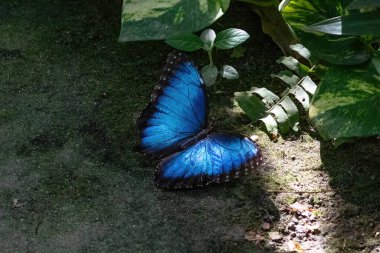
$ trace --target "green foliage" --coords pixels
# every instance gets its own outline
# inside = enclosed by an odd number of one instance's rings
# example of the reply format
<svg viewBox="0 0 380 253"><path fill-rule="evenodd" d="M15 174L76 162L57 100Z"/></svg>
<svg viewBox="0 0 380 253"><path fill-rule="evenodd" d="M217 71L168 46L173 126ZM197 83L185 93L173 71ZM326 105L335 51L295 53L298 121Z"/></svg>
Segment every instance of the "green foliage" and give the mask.
<svg viewBox="0 0 380 253"><path fill-rule="evenodd" d="M347 65L353 65L360 64L367 61L371 56L371 52L365 43L358 37L346 36L336 36L325 34L318 34L307 32L307 27L317 23L321 22L330 18L339 16L349 13L344 8L350 1L336 0L321 0L315 1L303 0L295 1L293 0L288 3L282 12L284 18L293 28L300 39L303 45L311 51L314 61L322 60L332 64Z"/></svg>
<svg viewBox="0 0 380 253"><path fill-rule="evenodd" d="M218 72L218 70L216 66L212 64L209 64L205 66L201 69L201 74L203 78L206 85L206 86L210 86L215 83L217 78Z"/></svg>
<svg viewBox="0 0 380 253"><path fill-rule="evenodd" d="M123 3L119 41L124 42L128 41L153 40L165 39L169 36L180 31L187 32L193 32L198 31L210 25L223 15L230 5L230 0L164 0L160 1L142 0L124 0Z"/></svg>
<svg viewBox="0 0 380 253"><path fill-rule="evenodd" d="M377 8L380 8L380 1L376 0L354 0L347 8L348 10L357 9Z"/></svg>
<svg viewBox="0 0 380 253"><path fill-rule="evenodd" d="M239 45L244 42L250 37L248 33L240 29L233 28L229 28L218 33L215 39L215 47L221 49L230 49L235 47Z"/></svg>
<svg viewBox="0 0 380 253"><path fill-rule="evenodd" d="M291 130L298 131L299 113L297 105L301 105L307 112L310 106L309 115L318 130L324 138L344 140L348 138L380 134L376 118L369 115L379 114L377 100L379 95L380 57L380 5L378 0L283 0L277 7L277 0L240 0L251 4L261 17L264 31L269 34L287 55L278 59L277 63L282 64L289 69L271 76L282 80L288 87L279 97L267 89L254 87L249 91L236 93L235 97L241 107L254 122L260 120L265 124L269 132L282 134ZM198 36L191 33L208 26L220 17L229 8L230 0L165 0L157 2L145 0L124 0L119 41L166 39L166 43L177 49L189 52L204 49L209 56L209 63L200 70L207 86L214 85L218 75L227 79L236 79L240 75L232 66L225 65L218 69L213 60L213 49L234 49L232 57L241 57L245 48L238 46L248 39L249 35L243 30L232 28L221 31L217 34L211 29L206 29ZM309 75L313 75L322 81L318 90ZM282 17L293 29L294 33L289 30ZM294 35L298 37L302 44L298 43ZM276 8L282 12L281 17Z"/></svg>
<svg viewBox="0 0 380 253"><path fill-rule="evenodd" d="M320 84L312 102L309 113L311 119L319 130L320 134L325 138L344 138L356 136L368 136L380 134L380 77L379 73L374 73L365 69L351 68L350 69L333 67L327 72Z"/></svg>
<svg viewBox="0 0 380 253"><path fill-rule="evenodd" d="M165 41L167 44L180 50L187 51L195 51L203 47L204 43L199 37L191 33L183 32L182 32L174 34Z"/></svg>
<svg viewBox="0 0 380 253"><path fill-rule="evenodd" d="M237 79L239 75L236 69L228 65L224 65L219 72L213 61L212 52L214 47L221 49L230 49L238 46L249 38L249 34L241 29L229 28L216 34L214 30L210 29L207 29L202 32L199 37L191 33L184 32L178 33L168 37L165 42L176 49L186 51L194 51L203 48L207 53L209 57L209 64L205 66L201 69L201 73L207 87L215 84L218 74L219 73L223 78L231 80L232 79Z"/></svg>
<svg viewBox="0 0 380 253"><path fill-rule="evenodd" d="M377 116L380 112L380 62L378 49L380 32L380 8L379 1L369 0L346 1L346 0L294 0L290 1L283 1L282 10L283 16L293 28L305 46L309 48L312 54L311 60L317 64L312 74L320 73L321 82L311 102L309 113L310 118L321 135L327 139L336 139L343 141L353 137L371 136L380 134L380 120ZM284 63L296 67L292 62L282 60ZM291 79L287 76L282 76L281 79Z"/></svg>
<svg viewBox="0 0 380 253"><path fill-rule="evenodd" d="M368 34L375 35L380 35L380 11L373 11L371 12L366 12L350 14L345 16L340 16L328 19L305 27L304 30L310 32L320 32L328 34L339 35L364 35Z"/></svg>
<svg viewBox="0 0 380 253"><path fill-rule="evenodd" d="M283 81L289 87L279 96L265 88L252 87L251 91L243 92L235 92L235 98L239 105L253 122L262 121L266 127L267 131L273 135L271 136L277 136L278 133L285 134L291 130L298 131L299 119L299 111L293 100L297 101L307 111L310 104L310 98L314 93L317 87L315 83L306 74L312 70L305 66L304 70L300 71L302 64L292 57L281 57L276 63L283 64L291 70L283 71L278 74L272 76ZM293 47L301 50L308 51L303 47L299 46L297 47Z"/></svg>
<svg viewBox="0 0 380 253"><path fill-rule="evenodd" d="M243 57L246 50L246 48L244 46L240 45L236 47L233 50L232 55L231 53L231 58L239 58Z"/></svg>

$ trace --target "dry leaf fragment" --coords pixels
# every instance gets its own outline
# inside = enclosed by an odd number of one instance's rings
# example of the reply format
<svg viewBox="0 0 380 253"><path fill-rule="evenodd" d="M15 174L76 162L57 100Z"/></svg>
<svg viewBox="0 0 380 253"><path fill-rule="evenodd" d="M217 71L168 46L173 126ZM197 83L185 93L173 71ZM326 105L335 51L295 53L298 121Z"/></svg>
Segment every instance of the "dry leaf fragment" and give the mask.
<svg viewBox="0 0 380 253"><path fill-rule="evenodd" d="M305 252L304 251L304 250L301 245L300 243L292 241L288 241L287 244L290 251L295 251L301 253Z"/></svg>

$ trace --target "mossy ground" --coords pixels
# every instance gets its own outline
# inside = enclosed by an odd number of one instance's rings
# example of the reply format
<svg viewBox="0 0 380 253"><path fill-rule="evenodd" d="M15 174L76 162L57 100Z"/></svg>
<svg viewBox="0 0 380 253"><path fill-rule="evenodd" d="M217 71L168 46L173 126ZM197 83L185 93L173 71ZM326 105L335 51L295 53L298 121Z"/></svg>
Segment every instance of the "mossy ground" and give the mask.
<svg viewBox="0 0 380 253"><path fill-rule="evenodd" d="M15 1L5 0L0 3L0 217L0 252L234 252L260 252L253 244L244 241L245 231L259 227L264 218L269 215L273 222L280 220L281 212L278 207L277 194L267 190L306 189L320 179L317 173L326 173L331 176L331 185L342 199L335 211L347 216L349 220L365 229L364 222L375 223L379 221L379 178L378 161L373 159L378 152L378 142L371 140L335 150L330 146L315 139L316 134L311 130L273 144L259 128L244 130L246 134L258 133L266 158L266 163L257 175L238 182L189 191L166 191L155 188L151 180L156 161L131 151L137 140L135 119L147 102L161 72L166 55L172 50L162 42L117 43L121 5L120 1L65 1L61 0ZM228 114L232 106L231 98L234 91L265 86L280 93L284 87L272 80L269 75L280 68L273 63L281 54L269 38L262 34L258 18L245 11L244 16L230 14L213 25L216 30L231 27L245 28L252 35L245 56L239 59L228 58L230 52L218 52L215 62L228 63L239 69L242 78L237 81L220 81L218 88L225 93L217 95L210 94L210 116L216 128L231 130L239 129L249 122L245 117ZM197 53L192 56L201 65L207 62L206 54ZM340 245L344 237L338 233L331 239L332 245ZM348 228L342 221L336 225L343 230ZM286 203L294 201L291 197L285 197ZM308 124L304 121L304 129L308 129ZM243 13L243 8L235 10Z"/></svg>

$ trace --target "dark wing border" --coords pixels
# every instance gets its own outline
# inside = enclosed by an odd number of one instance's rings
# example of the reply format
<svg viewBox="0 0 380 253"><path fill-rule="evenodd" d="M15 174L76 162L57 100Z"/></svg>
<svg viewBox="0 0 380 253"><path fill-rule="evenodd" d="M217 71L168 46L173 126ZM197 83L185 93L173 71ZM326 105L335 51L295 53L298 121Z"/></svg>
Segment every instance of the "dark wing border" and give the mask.
<svg viewBox="0 0 380 253"><path fill-rule="evenodd" d="M161 179L161 163L170 158L168 157L162 160L157 166L154 177L155 185L160 188L175 189L184 189L199 188L204 187L212 183L219 183L228 182L234 179L238 178L242 175L246 176L256 168L262 163L263 159L262 153L260 147L255 142L244 136L240 134L235 134L244 139L247 138L256 145L258 150L257 155L229 173L226 173L216 176L200 175L185 179Z"/></svg>

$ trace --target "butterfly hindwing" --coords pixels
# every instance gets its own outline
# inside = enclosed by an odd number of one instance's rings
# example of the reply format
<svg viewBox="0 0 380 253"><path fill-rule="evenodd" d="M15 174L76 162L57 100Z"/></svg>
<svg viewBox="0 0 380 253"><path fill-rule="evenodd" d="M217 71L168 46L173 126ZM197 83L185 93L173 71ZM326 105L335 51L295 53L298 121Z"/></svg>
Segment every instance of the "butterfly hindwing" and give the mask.
<svg viewBox="0 0 380 253"><path fill-rule="evenodd" d="M193 63L181 52L175 51L168 56L167 62L162 76L152 96L152 100L141 114L138 120L138 126L141 142L138 147L139 151L159 157L163 157L180 150L180 146L189 139L203 130L207 125L207 103L204 84L199 72Z"/></svg>
<svg viewBox="0 0 380 253"><path fill-rule="evenodd" d="M262 160L261 152L257 144L248 138L237 134L231 134L213 133L192 146L182 151L163 159L158 166L155 176L156 184L161 187L174 188L187 188L199 186L204 186L212 182L216 183L229 181L230 179L239 177L241 173L246 173L257 166Z"/></svg>

